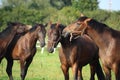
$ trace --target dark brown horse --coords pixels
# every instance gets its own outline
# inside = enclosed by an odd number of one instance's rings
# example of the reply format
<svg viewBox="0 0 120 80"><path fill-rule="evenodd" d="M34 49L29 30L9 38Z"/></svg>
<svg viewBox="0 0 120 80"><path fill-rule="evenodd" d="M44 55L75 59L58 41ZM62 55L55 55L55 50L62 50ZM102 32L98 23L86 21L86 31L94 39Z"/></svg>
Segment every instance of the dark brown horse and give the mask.
<svg viewBox="0 0 120 80"><path fill-rule="evenodd" d="M51 23L50 28L47 32L48 36L48 41L47 48L50 53L52 53L59 42L61 43L61 46L59 52L59 56L61 64L61 68L64 74L64 76L65 80L69 80L69 68L71 67L73 71L74 79L75 80L83 80L82 75L82 67L88 64L90 64L91 72L91 76L90 80L94 80L95 71L97 74L97 76L99 80L104 80L104 75L101 68L98 58L98 48L93 42L87 35L84 35L80 37L78 37L75 39L73 39L70 43L70 36L69 36L65 38L62 36L62 32L65 27L61 24L52 24Z"/></svg>
<svg viewBox="0 0 120 80"><path fill-rule="evenodd" d="M16 34L25 32L26 30L26 26L24 24L15 22L10 22L9 21L8 26L6 29L1 32L0 33L0 64L1 62L1 61L5 54L5 52L8 46Z"/></svg>
<svg viewBox="0 0 120 80"><path fill-rule="evenodd" d="M120 48L120 32L109 27L108 26L93 19L91 19L87 17L80 17L75 23L71 24L67 27L64 29L63 34L68 35L66 34L73 33L73 35L75 31L75 34L79 33L77 34L85 33L91 37L98 46L99 48L100 53L99 55L102 62L104 71L106 75L106 80L111 80L111 70L113 70L115 74L116 78L116 80L120 80L120 50L119 52Z"/></svg>
<svg viewBox="0 0 120 80"><path fill-rule="evenodd" d="M41 24L37 24L35 25L26 33L21 35L15 36L15 37L11 43L8 47L7 51L5 56L7 60L7 66L6 71L8 75L10 80L13 80L12 72L13 60L18 60L20 61L21 75L21 80L24 80L27 73L28 68L31 63L36 52L36 43L38 39L40 43L41 48L42 47L46 46L45 45L45 37L46 33L45 26Z"/></svg>

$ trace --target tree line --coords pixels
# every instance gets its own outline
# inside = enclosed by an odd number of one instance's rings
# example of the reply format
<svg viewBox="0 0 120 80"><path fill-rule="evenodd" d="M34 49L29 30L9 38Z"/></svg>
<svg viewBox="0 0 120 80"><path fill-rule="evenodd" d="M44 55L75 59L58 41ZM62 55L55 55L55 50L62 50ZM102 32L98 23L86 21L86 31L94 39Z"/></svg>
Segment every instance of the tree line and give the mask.
<svg viewBox="0 0 120 80"><path fill-rule="evenodd" d="M50 21L55 22L59 22L63 24L67 25L72 22L79 18L80 14L81 13L82 13L87 16L98 20L99 21L105 23L111 27L118 29L120 29L119 27L120 23L120 11L111 11L103 10L99 9L98 3L99 4L98 0L2 0L2 5L0 7L0 30L2 31L6 26L7 22L20 22L26 24L31 24L31 25L35 23L46 23Z"/></svg>

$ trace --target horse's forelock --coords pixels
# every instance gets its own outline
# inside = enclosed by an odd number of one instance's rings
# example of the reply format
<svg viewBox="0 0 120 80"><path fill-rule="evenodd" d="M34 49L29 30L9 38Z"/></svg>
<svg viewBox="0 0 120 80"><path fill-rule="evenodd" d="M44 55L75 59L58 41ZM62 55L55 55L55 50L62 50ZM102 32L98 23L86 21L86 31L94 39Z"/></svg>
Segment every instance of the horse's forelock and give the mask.
<svg viewBox="0 0 120 80"><path fill-rule="evenodd" d="M42 28L43 27L45 26L43 24L35 23L36 24L32 27L35 29L39 27L38 26Z"/></svg>
<svg viewBox="0 0 120 80"><path fill-rule="evenodd" d="M53 29L57 29L55 28L60 29L64 29L66 26L62 24L60 24L54 23L56 24L51 24L50 28ZM57 26L57 27L56 28L56 26Z"/></svg>
<svg viewBox="0 0 120 80"><path fill-rule="evenodd" d="M82 21L82 22L86 20L87 19L89 18L85 16L82 17L81 16L78 20L78 21Z"/></svg>
<svg viewBox="0 0 120 80"><path fill-rule="evenodd" d="M51 24L50 27L51 29L55 29L57 24L55 23L56 24Z"/></svg>

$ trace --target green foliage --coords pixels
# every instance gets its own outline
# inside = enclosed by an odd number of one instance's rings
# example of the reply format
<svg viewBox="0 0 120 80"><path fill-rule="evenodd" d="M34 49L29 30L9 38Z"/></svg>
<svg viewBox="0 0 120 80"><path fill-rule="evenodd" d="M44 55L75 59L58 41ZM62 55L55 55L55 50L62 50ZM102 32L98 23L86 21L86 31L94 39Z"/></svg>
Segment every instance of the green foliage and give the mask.
<svg viewBox="0 0 120 80"><path fill-rule="evenodd" d="M54 10L51 6L50 8L49 0L3 0L3 5L1 9L0 10L0 15L1 13L0 19L0 23L1 29L0 27L1 31L6 27L6 23L10 21L15 22L19 22L27 24L31 24L43 22L46 17L48 17L55 9ZM45 4L43 3L48 2ZM51 10L51 13L50 12Z"/></svg>
<svg viewBox="0 0 120 80"><path fill-rule="evenodd" d="M73 0L72 2L72 6L78 10L82 11L80 12L87 11L91 11L99 9L98 8L98 0Z"/></svg>
<svg viewBox="0 0 120 80"><path fill-rule="evenodd" d="M75 9L76 8L70 7L64 7L63 9L59 11L52 15L51 14L50 20L54 22L56 22L56 21L67 25L68 24L74 21L80 16L80 12Z"/></svg>
<svg viewBox="0 0 120 80"><path fill-rule="evenodd" d="M61 9L64 7L69 6L73 5L72 4L72 1L70 0L50 0L50 4L54 7L60 10Z"/></svg>
<svg viewBox="0 0 120 80"><path fill-rule="evenodd" d="M120 30L120 13L118 12L112 12L111 14L110 12L110 17L107 19L105 23L109 25L109 26L118 30Z"/></svg>
<svg viewBox="0 0 120 80"><path fill-rule="evenodd" d="M2 0L2 8L0 8L0 31L1 31L6 27L6 23L10 21L15 22L21 22L26 24L43 23L48 23L50 21L55 22L59 22L67 25L76 20L77 20L80 15L81 12L87 16L95 19L108 25L113 28L118 29L119 29L120 21L120 11L114 11L110 12L105 10L102 10L98 9L98 0L73 0L67 1L69 0ZM60 4L57 6L62 6L62 8L60 10L55 7L51 4L51 1L54 3L52 4Z"/></svg>

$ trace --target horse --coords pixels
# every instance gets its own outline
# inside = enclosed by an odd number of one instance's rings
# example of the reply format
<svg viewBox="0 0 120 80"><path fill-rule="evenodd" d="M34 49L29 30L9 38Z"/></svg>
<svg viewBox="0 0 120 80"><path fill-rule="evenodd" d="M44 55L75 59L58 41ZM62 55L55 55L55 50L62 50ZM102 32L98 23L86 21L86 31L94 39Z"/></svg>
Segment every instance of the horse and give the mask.
<svg viewBox="0 0 120 80"><path fill-rule="evenodd" d="M62 32L65 27L65 26L61 24L56 23L54 24L50 24L50 29L48 29L47 33L48 37L47 48L48 52L52 53L58 44L59 43L61 43L61 46L59 50L59 57L61 64L61 68L63 72L64 76L64 78L65 80L69 80L69 68L71 67L73 72L74 78L74 80L83 80L82 73L82 67L88 64L90 64L91 74L90 80L95 80L94 77L96 71L97 75L97 76L99 80L104 80L104 76L101 66L99 62L98 52L99 50L98 48L93 42L87 35L84 35L80 37L76 37L76 38L70 41L70 37L69 36L65 38L62 36Z"/></svg>
<svg viewBox="0 0 120 80"><path fill-rule="evenodd" d="M40 43L40 46L43 47L45 46L45 39L46 31L45 26L47 25L39 24L35 24L33 27L24 34L16 36L15 37L9 46L8 45L7 51L5 57L7 61L7 64L6 71L8 75L10 80L13 80L12 72L13 60L18 60L20 61L21 75L21 80L24 80L27 73L28 68L31 63L36 52L36 47L37 39Z"/></svg>
<svg viewBox="0 0 120 80"><path fill-rule="evenodd" d="M120 50L119 52L120 48L120 31L114 30L116 29L111 28L107 25L103 23L99 22L96 20L85 16L81 16L77 21L67 26L63 31L63 35L66 36L69 34L73 34L78 35L86 34L91 37L96 44L99 48L99 56L102 63L102 66L106 76L105 77L106 80L111 80L111 69L115 74L115 78L116 80L120 80Z"/></svg>
<svg viewBox="0 0 120 80"><path fill-rule="evenodd" d="M7 25L6 29L5 29L1 32L0 33L0 64L1 62L1 61L3 58L5 54L6 50L8 46L11 42L13 40L14 36L18 34L23 33L27 30L27 26L26 28L25 24L20 23L16 22L9 22Z"/></svg>

